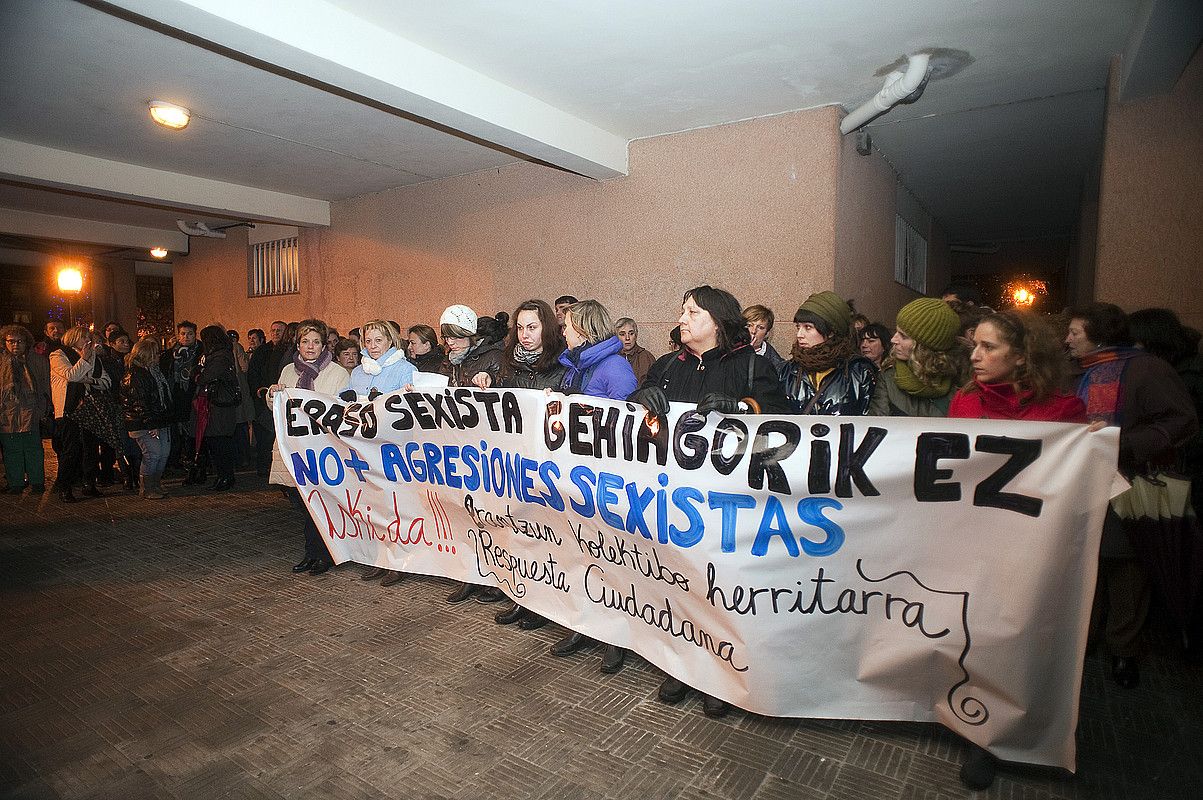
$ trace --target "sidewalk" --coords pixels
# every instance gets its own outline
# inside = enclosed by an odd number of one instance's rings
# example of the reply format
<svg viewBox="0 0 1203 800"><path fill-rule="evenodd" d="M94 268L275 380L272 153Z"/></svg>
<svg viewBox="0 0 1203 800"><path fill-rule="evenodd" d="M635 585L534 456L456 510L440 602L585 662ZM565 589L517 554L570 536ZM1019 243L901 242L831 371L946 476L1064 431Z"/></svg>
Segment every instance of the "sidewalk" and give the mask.
<svg viewBox="0 0 1203 800"><path fill-rule="evenodd" d="M661 674L636 656L618 676L599 675L600 648L558 660L545 651L563 632L554 625L530 633L493 624L497 605L445 604L450 582L415 576L390 589L358 580L360 569L350 564L316 578L290 574L303 549L298 518L279 494L245 472L233 492L215 493L169 483L170 499L145 502L113 487L101 498L65 505L53 498L0 496L0 646L5 656L0 695L0 796L19 798L489 798L788 799L797 798L933 800L970 796L956 778L963 746L934 724L768 719L738 711L721 721L705 718L696 696L673 708L654 699ZM1004 768L986 796L1004 798L1193 798L1203 783L1203 669L1188 666L1155 634L1139 688L1125 692L1107 680L1104 657L1087 658L1080 730L1078 777L1037 768Z"/></svg>

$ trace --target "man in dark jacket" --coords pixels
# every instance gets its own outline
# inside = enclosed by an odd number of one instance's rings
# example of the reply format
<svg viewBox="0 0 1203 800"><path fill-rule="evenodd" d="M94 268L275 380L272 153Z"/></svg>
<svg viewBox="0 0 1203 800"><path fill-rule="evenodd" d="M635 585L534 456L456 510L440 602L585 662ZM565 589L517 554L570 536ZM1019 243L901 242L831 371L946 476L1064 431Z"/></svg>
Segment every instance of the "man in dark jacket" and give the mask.
<svg viewBox="0 0 1203 800"><path fill-rule="evenodd" d="M269 340L255 348L251 355L248 366L247 379L254 410L252 422L255 446L255 465L257 475L265 478L269 476L275 436L271 410L265 400L267 388L277 382L283 366L284 349L280 344L287 326L285 322L277 320L269 328Z"/></svg>
<svg viewBox="0 0 1203 800"><path fill-rule="evenodd" d="M160 358L160 369L170 384L174 422L171 460L184 469L190 464L195 451L195 441L187 423L195 394L194 375L201 352L200 344L197 340L197 328L195 323L185 320L177 324L176 345L165 351Z"/></svg>

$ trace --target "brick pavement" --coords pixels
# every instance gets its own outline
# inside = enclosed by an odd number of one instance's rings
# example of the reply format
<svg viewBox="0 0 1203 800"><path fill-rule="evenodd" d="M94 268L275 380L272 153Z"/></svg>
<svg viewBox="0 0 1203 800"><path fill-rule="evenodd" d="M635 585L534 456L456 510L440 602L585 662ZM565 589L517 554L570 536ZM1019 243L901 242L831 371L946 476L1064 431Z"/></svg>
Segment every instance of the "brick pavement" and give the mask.
<svg viewBox="0 0 1203 800"><path fill-rule="evenodd" d="M140 501L118 490L68 506L48 498L0 498L0 643L5 657L0 692L0 795L15 798L512 798L516 800L594 798L777 800L796 798L932 800L971 796L956 779L963 746L940 728L924 724L772 719L737 711L721 721L703 717L697 698L672 708L653 699L661 674L636 656L618 676L598 674L598 651L558 660L545 654L560 629L523 632L491 622L497 606L446 606L447 581L415 576L390 589L358 580L359 568L343 566L321 577L293 576L288 569L302 551L298 518L279 495L242 472L237 490L223 495L176 486L166 502ZM984 796L995 798L1193 798L1203 785L1203 669L1188 667L1155 632L1139 689L1124 692L1106 679L1104 657L1088 657L1084 684L1078 776L1037 768L1005 768Z"/></svg>

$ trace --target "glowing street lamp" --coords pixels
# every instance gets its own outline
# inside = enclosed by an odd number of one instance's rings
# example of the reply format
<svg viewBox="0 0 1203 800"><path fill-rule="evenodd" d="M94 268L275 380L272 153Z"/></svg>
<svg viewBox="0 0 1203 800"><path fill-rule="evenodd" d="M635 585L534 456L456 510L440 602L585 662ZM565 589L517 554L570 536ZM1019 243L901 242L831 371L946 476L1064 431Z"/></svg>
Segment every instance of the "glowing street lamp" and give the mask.
<svg viewBox="0 0 1203 800"><path fill-rule="evenodd" d="M83 277L79 269L72 267L67 267L60 270L57 276L58 287L67 297L70 322L71 327L75 325L75 321L73 309L73 297L77 295L82 291Z"/></svg>

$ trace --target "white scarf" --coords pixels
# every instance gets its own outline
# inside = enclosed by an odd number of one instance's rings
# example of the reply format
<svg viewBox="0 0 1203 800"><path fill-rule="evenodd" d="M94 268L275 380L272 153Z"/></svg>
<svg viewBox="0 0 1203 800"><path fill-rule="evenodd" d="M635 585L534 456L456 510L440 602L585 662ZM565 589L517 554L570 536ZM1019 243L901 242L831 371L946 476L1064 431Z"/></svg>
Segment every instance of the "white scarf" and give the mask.
<svg viewBox="0 0 1203 800"><path fill-rule="evenodd" d="M372 376L379 375L384 368L405 360L403 351L394 348L392 355L380 362L378 362L370 357L365 349L362 353L361 365L365 373Z"/></svg>

